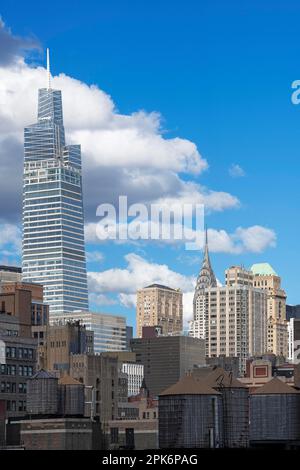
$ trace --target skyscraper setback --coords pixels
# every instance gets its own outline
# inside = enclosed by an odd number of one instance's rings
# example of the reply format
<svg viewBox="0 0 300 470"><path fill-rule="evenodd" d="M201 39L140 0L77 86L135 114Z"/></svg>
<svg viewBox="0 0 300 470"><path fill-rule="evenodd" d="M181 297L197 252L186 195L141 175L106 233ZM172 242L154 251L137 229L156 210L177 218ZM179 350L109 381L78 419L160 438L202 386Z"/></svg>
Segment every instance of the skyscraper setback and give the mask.
<svg viewBox="0 0 300 470"><path fill-rule="evenodd" d="M48 87L39 90L38 99L38 122L25 128L24 135L24 152L23 219L23 247L22 268L24 281L39 283L44 286L44 301L50 305L50 316L55 316L77 310L88 310L88 297L84 237L84 230L81 165L81 152L80 145L66 145L65 140L61 91L52 89L50 80L49 54L47 50Z"/></svg>

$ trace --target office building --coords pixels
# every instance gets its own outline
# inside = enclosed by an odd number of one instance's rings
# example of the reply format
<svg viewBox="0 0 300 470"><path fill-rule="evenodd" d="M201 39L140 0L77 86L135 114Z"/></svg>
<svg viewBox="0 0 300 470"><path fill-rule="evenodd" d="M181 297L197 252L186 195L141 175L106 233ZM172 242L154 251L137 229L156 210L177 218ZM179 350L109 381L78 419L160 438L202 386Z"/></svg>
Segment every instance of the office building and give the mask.
<svg viewBox="0 0 300 470"><path fill-rule="evenodd" d="M59 316L59 321L63 323L69 320L80 321L82 325L85 325L87 330L92 330L94 333L94 351L96 354L108 351L124 351L127 349L126 340L126 318L122 316L91 312L81 311L76 311L64 316ZM52 322L56 321L54 316Z"/></svg>
<svg viewBox="0 0 300 470"><path fill-rule="evenodd" d="M18 289L14 292L0 294L0 304L1 308L0 313L0 399L5 402L6 414L7 418L16 417L21 417L26 415L26 399L27 379L35 373L36 365L36 354L37 342L32 338L31 325L31 293L27 290Z"/></svg>
<svg viewBox="0 0 300 470"><path fill-rule="evenodd" d="M100 419L104 425L109 419L117 419L118 415L119 391L119 385L118 381L119 375L118 359L109 355L101 354L97 355L77 354L71 356L70 376L86 386L85 391L86 395L85 400L85 416L92 416Z"/></svg>
<svg viewBox="0 0 300 470"><path fill-rule="evenodd" d="M205 242L204 255L201 269L197 279L194 296L193 303L193 320L189 322L189 335L195 338L200 338L205 339L206 323L206 316L207 314L206 309L205 290L209 287L216 287L217 283L211 264L209 255L208 242L207 229Z"/></svg>
<svg viewBox="0 0 300 470"><path fill-rule="evenodd" d="M127 375L128 379L128 397L138 395L139 392L144 378L144 365L135 363L124 362L122 365L122 372L123 372Z"/></svg>
<svg viewBox="0 0 300 470"><path fill-rule="evenodd" d="M24 153L23 216L23 240L22 269L23 281L38 283L44 285L44 299L50 308L50 315L65 314L74 310L83 309L88 310L88 299L84 236L81 164L81 151L79 145L66 145L65 140L61 91L52 89L50 81L49 59L48 62L48 86L39 90L38 99L38 119L36 123L26 127L24 133Z"/></svg>
<svg viewBox="0 0 300 470"><path fill-rule="evenodd" d="M19 316L20 320L21 330L20 335L23 335L25 327L26 335L28 335L31 329L32 334L36 339L35 329L43 328L48 324L49 318L49 310L48 305L45 304L43 300L43 286L37 284L20 282L6 282L2 284L0 293L1 301L5 307L5 308L12 316Z"/></svg>
<svg viewBox="0 0 300 470"><path fill-rule="evenodd" d="M138 394L142 385L143 380L144 376L144 365L136 363L136 353L129 351L112 351L108 352L102 353L103 356L115 358L118 360L119 373L126 377L126 391L125 396L130 397Z"/></svg>
<svg viewBox="0 0 300 470"><path fill-rule="evenodd" d="M78 321L73 321L69 320L64 324L55 324L44 327L43 332L43 345L39 344L39 355L38 362L40 368L44 368L49 371L58 375L68 374L70 370L70 358L72 354L93 354L94 351L93 346L94 336L93 331L87 330L85 326Z"/></svg>
<svg viewBox="0 0 300 470"><path fill-rule="evenodd" d="M26 335L30 335L37 340L36 363L37 368L44 367L45 363L43 359L45 352L44 347L46 339L46 333L49 322L49 307L43 302L43 286L37 284L22 282L7 282L2 285L1 289L3 298L2 299L6 304L6 309L14 315L20 315L20 324L24 325L20 331L21 337L24 333L24 326L26 329Z"/></svg>
<svg viewBox="0 0 300 470"><path fill-rule="evenodd" d="M252 272L248 270L247 270L242 266L232 266L226 270L225 273L225 282L226 286L230 286L229 287L238 285L241 286L253 286L253 280L254 276Z"/></svg>
<svg viewBox="0 0 300 470"><path fill-rule="evenodd" d="M245 370L246 360L249 356L257 354L263 354L267 349L267 297L265 291L246 285L234 285L229 286L210 288L206 289L205 294L205 299L207 308L206 345L206 355L209 357L225 356L230 357L238 357L240 361L240 370L241 374Z"/></svg>
<svg viewBox="0 0 300 470"><path fill-rule="evenodd" d="M136 363L144 365L144 376L145 382L151 396L154 397L158 396L163 390L177 382L184 374L195 367L201 366L205 364L205 343L203 339L194 338L187 336L160 336L149 338L136 338L131 341L131 350L136 353Z"/></svg>
<svg viewBox="0 0 300 470"><path fill-rule="evenodd" d="M183 317L182 292L178 289L173 289L169 287L158 284L153 284L137 291L136 321L137 325L137 336L142 338L142 328L145 326L161 326L163 335L181 334L183 325Z"/></svg>
<svg viewBox="0 0 300 470"><path fill-rule="evenodd" d="M254 274L253 281L254 287L262 289L267 293L267 305L268 327L268 337L267 350L277 355L282 355L287 358L288 354L288 333L286 315L286 293L281 287L281 279L274 270L268 263L262 263L258 264L254 264L251 268L251 272Z"/></svg>

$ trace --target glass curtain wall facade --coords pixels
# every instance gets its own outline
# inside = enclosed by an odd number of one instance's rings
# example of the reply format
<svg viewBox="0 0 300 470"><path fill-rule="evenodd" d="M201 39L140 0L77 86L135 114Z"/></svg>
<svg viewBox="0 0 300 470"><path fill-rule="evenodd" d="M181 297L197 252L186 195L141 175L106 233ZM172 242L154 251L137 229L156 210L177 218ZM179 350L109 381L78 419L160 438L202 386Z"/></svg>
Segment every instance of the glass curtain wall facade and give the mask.
<svg viewBox="0 0 300 470"><path fill-rule="evenodd" d="M64 128L61 91L49 88L39 89L38 104L38 122L25 128L24 135L24 173L23 196L23 250L22 263L23 281L39 283L44 286L44 302L48 304L50 316L63 314L77 310L88 310L88 298L84 235L81 164L81 152L80 145L66 145Z"/></svg>
<svg viewBox="0 0 300 470"><path fill-rule="evenodd" d="M56 317L52 315L51 322L52 324L63 323L67 321L80 321L82 325L85 325L87 329L94 332L94 351L96 355L102 352L117 351L123 351L127 349L126 336L126 318L122 316L112 315L101 313L81 311L70 313L64 317L60 315Z"/></svg>

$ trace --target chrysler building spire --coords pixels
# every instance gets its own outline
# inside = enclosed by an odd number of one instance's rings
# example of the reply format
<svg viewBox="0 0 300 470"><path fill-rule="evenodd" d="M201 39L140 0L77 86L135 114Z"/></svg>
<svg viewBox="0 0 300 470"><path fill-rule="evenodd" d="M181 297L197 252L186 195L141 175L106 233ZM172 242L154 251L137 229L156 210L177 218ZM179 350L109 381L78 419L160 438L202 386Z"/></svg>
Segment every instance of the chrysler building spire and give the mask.
<svg viewBox="0 0 300 470"><path fill-rule="evenodd" d="M205 339L206 329L206 289L211 288L217 287L217 283L211 264L209 255L208 240L208 232L206 227L205 232L205 243L203 260L201 269L198 276L196 285L195 290L193 302L193 320L189 322L190 324L189 331L189 335L195 337Z"/></svg>
<svg viewBox="0 0 300 470"><path fill-rule="evenodd" d="M216 287L217 285L216 279L212 268L209 255L208 240L208 232L206 227L205 234L205 244L203 260L202 265L197 281L195 292L195 297L197 292L202 291L206 288L209 287Z"/></svg>

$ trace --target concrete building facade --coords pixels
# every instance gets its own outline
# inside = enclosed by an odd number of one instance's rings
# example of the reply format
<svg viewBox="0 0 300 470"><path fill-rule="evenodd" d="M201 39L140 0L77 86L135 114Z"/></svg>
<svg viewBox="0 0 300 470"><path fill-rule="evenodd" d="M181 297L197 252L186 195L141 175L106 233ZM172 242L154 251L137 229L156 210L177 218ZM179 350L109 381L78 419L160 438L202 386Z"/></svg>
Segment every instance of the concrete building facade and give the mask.
<svg viewBox="0 0 300 470"><path fill-rule="evenodd" d="M128 377L128 397L133 396L138 394L140 389L141 388L144 377L144 366L143 364L131 363L126 362L122 364L122 372L124 372Z"/></svg>
<svg viewBox="0 0 300 470"><path fill-rule="evenodd" d="M38 360L39 366L53 372L57 372L59 376L70 372L70 357L74 354L93 354L94 350L93 348L94 336L93 331L87 330L85 326L78 321L69 321L64 324L56 324L48 325L43 328L43 345L39 344L39 356ZM33 327L34 331L37 327Z"/></svg>
<svg viewBox="0 0 300 470"><path fill-rule="evenodd" d="M118 415L118 402L123 399L119 395L120 390L119 377L119 367L118 358L103 354L95 355L80 354L82 355L71 355L71 361L70 374L72 377L85 385L85 416L88 416L99 419L103 428L106 428L109 420L117 419ZM124 398L127 399L127 393Z"/></svg>
<svg viewBox="0 0 300 470"><path fill-rule="evenodd" d="M131 341L131 345L132 351L136 353L136 363L144 365L144 374L145 382L151 396L156 397L162 391L175 383L187 372L195 367L205 365L205 343L203 339L193 338L186 336L159 336L152 338L136 338Z"/></svg>
<svg viewBox="0 0 300 470"><path fill-rule="evenodd" d="M240 361L240 372L245 371L246 360L249 356L257 354L263 354L267 349L267 300L266 293L260 289L245 285L243 286L233 285L206 289L207 320L206 333L206 355L209 357L216 357L221 355L239 357Z"/></svg>
<svg viewBox="0 0 300 470"><path fill-rule="evenodd" d="M25 416L26 412L26 401L27 379L35 373L36 365L36 357L37 341L32 338L31 327L31 295L30 291L18 288L15 292L0 294L0 356L0 399L5 402L7 418Z"/></svg>
<svg viewBox="0 0 300 470"><path fill-rule="evenodd" d="M268 342L267 347L268 351L278 355L282 355L287 358L288 356L288 327L286 317L286 294L281 285L281 279L268 263L263 263L259 264L254 264L251 268L253 275L253 283L254 287L262 289L267 293L268 337Z"/></svg>

